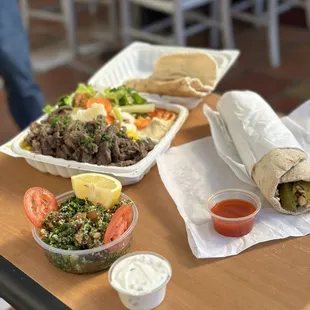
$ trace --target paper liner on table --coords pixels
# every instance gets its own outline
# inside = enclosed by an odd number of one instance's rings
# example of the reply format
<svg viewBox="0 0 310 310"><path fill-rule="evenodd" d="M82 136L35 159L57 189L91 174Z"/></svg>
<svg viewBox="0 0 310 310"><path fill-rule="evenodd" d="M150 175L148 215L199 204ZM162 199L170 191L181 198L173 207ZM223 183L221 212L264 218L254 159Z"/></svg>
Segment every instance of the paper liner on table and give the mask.
<svg viewBox="0 0 310 310"><path fill-rule="evenodd" d="M304 236L310 233L310 213L297 216L287 216L276 211L261 194L258 188L242 182L217 154L212 136L175 147L170 149L157 160L158 170L165 187L172 198L185 224L189 245L195 257L200 258L216 258L236 255L249 248L259 243L296 236ZM214 230L210 214L207 209L207 199L217 191L228 188L237 188L253 192L261 198L263 207L256 217L254 228L248 235L238 238L233 238L222 236Z"/></svg>

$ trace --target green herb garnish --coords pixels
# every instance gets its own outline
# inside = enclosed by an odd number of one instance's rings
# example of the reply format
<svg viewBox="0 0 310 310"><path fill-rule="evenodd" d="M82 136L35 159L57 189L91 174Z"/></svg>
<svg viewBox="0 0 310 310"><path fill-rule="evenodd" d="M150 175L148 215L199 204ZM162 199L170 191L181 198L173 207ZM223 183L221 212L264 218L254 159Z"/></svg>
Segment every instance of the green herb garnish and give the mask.
<svg viewBox="0 0 310 310"><path fill-rule="evenodd" d="M111 136L107 134L103 134L102 139L105 141L111 141L112 139L112 137Z"/></svg>
<svg viewBox="0 0 310 310"><path fill-rule="evenodd" d="M94 142L94 138L90 136L89 136L84 140L84 144L87 145L89 145Z"/></svg>
<svg viewBox="0 0 310 310"><path fill-rule="evenodd" d="M56 116L51 118L50 123L52 127L56 126L57 123L64 123L62 124L67 125L72 121L71 117L67 116L63 117L58 117Z"/></svg>

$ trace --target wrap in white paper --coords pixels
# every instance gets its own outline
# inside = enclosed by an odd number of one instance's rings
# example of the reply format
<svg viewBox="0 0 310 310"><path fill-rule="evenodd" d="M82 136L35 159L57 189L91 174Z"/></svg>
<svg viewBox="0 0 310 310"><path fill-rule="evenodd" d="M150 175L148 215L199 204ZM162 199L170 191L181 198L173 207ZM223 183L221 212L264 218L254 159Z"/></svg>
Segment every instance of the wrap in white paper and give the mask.
<svg viewBox="0 0 310 310"><path fill-rule="evenodd" d="M307 161L305 152L297 141L293 134L282 122L265 100L257 94L249 91L233 91L225 94L220 100L217 107L218 111L217 120L220 124L220 136L225 136L229 143L235 146L237 152L246 171L247 176L246 181L250 184L255 183L274 208L283 213L295 215L310 211L307 203L303 205L282 203L277 195L278 184L300 181L310 182L310 165ZM212 124L215 118L212 110L206 108L205 111L210 120L212 135L216 137L217 131L213 132L214 124ZM227 154L217 146L220 156L229 164L233 163L227 159ZM219 144L219 140L215 138L215 144ZM237 167L232 166L234 173Z"/></svg>
<svg viewBox="0 0 310 310"><path fill-rule="evenodd" d="M310 233L310 213L297 216L286 216L276 211L263 197L258 188L244 182L248 178L246 170L230 137L222 131L223 125L218 117L218 113L211 110L209 119L212 130L212 137L194 141L178 147L173 147L160 157L157 161L159 173L166 188L176 205L178 210L184 221L190 247L194 255L198 258L206 258L225 257L238 254L248 248L258 243L295 236L304 236ZM215 192L228 188L237 188L251 191L259 195L262 200L262 208L258 215L253 230L246 236L239 238L228 238L217 233L213 228L210 215L207 211L206 200ZM280 119L287 126L303 149L308 151L306 155L310 156L310 131L306 131L309 125L310 107L310 102L307 102L287 117ZM225 163L229 164L231 170Z"/></svg>
<svg viewBox="0 0 310 310"><path fill-rule="evenodd" d="M270 106L263 98L254 92L246 91L233 91L225 94L220 100L217 106L217 109L226 126L243 163L245 166L249 176L251 177L253 166L261 160L264 155L277 148L293 148L302 149L294 136L282 122Z"/></svg>

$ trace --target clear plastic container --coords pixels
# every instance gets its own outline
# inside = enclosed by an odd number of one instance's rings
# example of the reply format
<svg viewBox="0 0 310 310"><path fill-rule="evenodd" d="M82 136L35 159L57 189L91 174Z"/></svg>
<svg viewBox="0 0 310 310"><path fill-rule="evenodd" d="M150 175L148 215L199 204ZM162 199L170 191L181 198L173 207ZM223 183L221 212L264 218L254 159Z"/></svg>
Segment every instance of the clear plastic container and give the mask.
<svg viewBox="0 0 310 310"><path fill-rule="evenodd" d="M108 277L109 281L111 285L118 293L120 299L124 306L129 309L134 310L138 310L153 309L159 306L165 298L166 290L167 285L171 278L172 274L172 269L170 264L168 260L162 256L154 252L146 251L142 251L138 252L134 252L126 255L122 257L115 261L109 270ZM113 272L115 268L120 262L129 257L138 255L142 255L146 254L155 256L166 262L168 264L170 271L169 269L170 276L159 286L150 292L134 295L117 287L114 286L112 280Z"/></svg>
<svg viewBox="0 0 310 310"><path fill-rule="evenodd" d="M209 212L210 212L214 228L217 232L225 236L230 237L240 237L245 235L249 233L253 228L255 220L256 215L261 208L261 201L259 197L255 194L251 192L243 190L235 189L227 189L215 193L209 198L207 203ZM222 202L233 200L239 200L247 202L254 206L255 208L254 212L246 216L240 217L226 217L215 214L212 210L216 205Z"/></svg>
<svg viewBox="0 0 310 310"><path fill-rule="evenodd" d="M119 238L107 244L95 248L83 250L64 250L53 247L43 242L38 235L38 231L39 229L33 226L32 233L35 240L44 250L47 258L53 265L67 272L78 274L92 273L107 269L119 258L128 252L133 242L133 232L138 220L138 212L137 208L131 199L122 192L120 198L132 201L133 218L131 224L125 233ZM73 191L70 191L56 197L59 204L74 195Z"/></svg>

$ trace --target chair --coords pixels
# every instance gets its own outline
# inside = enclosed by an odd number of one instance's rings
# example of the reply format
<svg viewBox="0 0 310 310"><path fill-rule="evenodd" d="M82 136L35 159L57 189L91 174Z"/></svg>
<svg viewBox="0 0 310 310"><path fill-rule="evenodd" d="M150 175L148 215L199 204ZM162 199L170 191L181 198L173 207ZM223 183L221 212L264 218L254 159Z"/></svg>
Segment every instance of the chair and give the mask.
<svg viewBox="0 0 310 310"><path fill-rule="evenodd" d="M79 54L87 54L103 48L105 44L101 41L91 46L79 46L77 39L76 16L76 12L75 3L83 3L87 4L91 12L94 12L99 4L103 4L108 6L108 17L110 38L111 40L116 38L118 33L117 18L117 4L115 0L55 0L55 6L61 9L57 11L53 10L55 7L49 7L41 9L32 9L29 5L29 0L20 0L20 6L25 27L28 29L29 25L29 19L31 18L52 21L61 23L64 25L72 59Z"/></svg>
<svg viewBox="0 0 310 310"><path fill-rule="evenodd" d="M269 51L269 55L270 63L273 67L280 67L280 55L279 32L279 22L278 20L281 13L285 12L294 7L301 7L305 9L306 13L307 20L307 24L310 31L310 0L266 0L268 1L260 0L247 0L245 1L241 1L231 7L231 14L233 18L246 22L252 23L258 27L260 26L264 26L268 28ZM254 8L254 13L249 13L247 9ZM222 10L227 8L223 7Z"/></svg>
<svg viewBox="0 0 310 310"><path fill-rule="evenodd" d="M185 46L187 37L211 27L211 46L217 46L219 39L219 32L221 32L223 45L228 49L233 48L233 38L230 14L230 0L120 0L121 6L120 5L121 12L122 34L123 44L126 45L134 38L153 42L161 44L176 44L181 46ZM131 4L139 5L140 7L150 9L168 14L168 17L160 21L147 26L143 29L139 29L133 26L132 19ZM207 16L196 10L205 4L210 4L210 17ZM171 25L173 26L173 36L165 36L157 33L167 28ZM194 22L196 24L186 27L185 21Z"/></svg>

